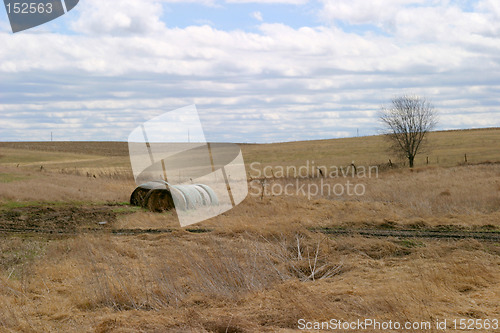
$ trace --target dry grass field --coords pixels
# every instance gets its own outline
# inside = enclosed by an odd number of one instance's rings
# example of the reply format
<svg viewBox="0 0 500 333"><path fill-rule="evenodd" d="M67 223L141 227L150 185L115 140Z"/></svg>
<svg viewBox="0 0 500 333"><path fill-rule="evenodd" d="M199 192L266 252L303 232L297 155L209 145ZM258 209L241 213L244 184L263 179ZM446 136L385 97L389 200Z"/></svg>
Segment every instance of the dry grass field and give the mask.
<svg viewBox="0 0 500 333"><path fill-rule="evenodd" d="M262 178L249 168L251 193L242 204L220 216L187 228L180 228L174 212L153 213L126 204L135 185L129 166L126 143L0 143L0 332L297 332L300 318L312 322L365 320L421 323L432 322L432 329L386 330L364 330L368 332L465 332L453 327L453 320L500 320L500 129L433 132L429 141L431 149L416 160L416 169L410 170L386 151L381 137L371 137L262 145L241 145L246 163L259 162L259 168L285 166L301 167L308 160L320 165L347 167L354 161L356 166L379 166L379 172L370 178L352 174L327 179L316 176L312 167L307 177ZM292 183L291 189L344 186L363 186L363 195L324 193L282 195L272 191ZM435 327L436 321L446 319L448 328L443 331ZM482 328L473 332L500 332L500 328ZM401 167L388 168L388 158ZM412 238L397 233L411 231ZM340 332L361 332L347 329Z"/></svg>

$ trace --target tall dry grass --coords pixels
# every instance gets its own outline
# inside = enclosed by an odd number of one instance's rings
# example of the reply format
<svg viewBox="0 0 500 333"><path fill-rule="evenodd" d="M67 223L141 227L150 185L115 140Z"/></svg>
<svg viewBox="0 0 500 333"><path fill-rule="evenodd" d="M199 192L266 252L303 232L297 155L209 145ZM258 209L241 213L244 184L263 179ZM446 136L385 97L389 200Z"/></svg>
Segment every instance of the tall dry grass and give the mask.
<svg viewBox="0 0 500 333"><path fill-rule="evenodd" d="M500 294L499 257L485 249L484 245L476 241L441 242L427 241L410 246L393 240L382 240L353 237L330 238L308 233L286 235L276 230L274 236L263 237L255 233L219 236L181 233L167 235L122 237L87 236L50 242L44 258L31 262L29 272L22 277L12 278L0 277L0 328L5 331L93 331L97 332L152 331L236 332L281 331L296 329L298 319L325 321L331 319L352 320L368 318L397 321L433 321L437 318L494 318L500 312L497 301Z"/></svg>
<svg viewBox="0 0 500 333"><path fill-rule="evenodd" d="M412 170L397 170L380 173L378 177L367 178L354 176L331 178L271 178L250 182L250 192L254 194L252 200L264 202L268 200L279 200L281 206L286 202L293 202L299 210L305 205L313 206L317 201L316 218L350 222L363 221L367 223L379 221L385 219L407 221L425 220L437 223L463 217L470 216L493 223L499 217L487 218L500 212L500 164L487 165L461 166L450 168L423 168ZM363 189L363 195L350 194L346 191L340 194L334 189L351 188L358 185ZM294 195L288 195L282 190L288 186L287 191ZM305 213L299 213L304 217L308 217L307 208ZM320 210L325 216L320 218ZM468 225L475 223L471 220ZM299 199L295 204L295 198Z"/></svg>
<svg viewBox="0 0 500 333"><path fill-rule="evenodd" d="M449 168L438 168L418 169L412 172L409 170L385 175L380 181L374 181L367 184L367 196L361 199L379 202L388 202L402 207L407 211L407 215L420 217L439 216L450 214L466 214L471 215L492 213L500 210L500 164L486 165L464 166Z"/></svg>

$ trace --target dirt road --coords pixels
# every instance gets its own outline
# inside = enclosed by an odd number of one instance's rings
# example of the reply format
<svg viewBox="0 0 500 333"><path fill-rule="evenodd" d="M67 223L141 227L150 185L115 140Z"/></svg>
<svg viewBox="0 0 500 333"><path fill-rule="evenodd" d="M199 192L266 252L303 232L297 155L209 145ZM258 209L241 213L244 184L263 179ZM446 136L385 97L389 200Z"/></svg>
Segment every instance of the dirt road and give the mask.
<svg viewBox="0 0 500 333"><path fill-rule="evenodd" d="M101 232L116 235L124 235L169 233L179 228L131 229L121 229L112 227L119 214L130 214L134 211L129 211L121 205L100 205L80 206L63 204L65 205L44 205L3 208L0 212L0 233L7 234L11 233L36 234L56 234L71 235L88 232ZM452 225L431 228L417 229L395 228L391 229L377 228L314 228L309 231L339 236L359 236L383 238L414 238L437 239L474 239L484 241L500 242L500 231L492 226L483 228L483 230L465 230ZM209 232L213 230L194 227L184 230L191 232Z"/></svg>

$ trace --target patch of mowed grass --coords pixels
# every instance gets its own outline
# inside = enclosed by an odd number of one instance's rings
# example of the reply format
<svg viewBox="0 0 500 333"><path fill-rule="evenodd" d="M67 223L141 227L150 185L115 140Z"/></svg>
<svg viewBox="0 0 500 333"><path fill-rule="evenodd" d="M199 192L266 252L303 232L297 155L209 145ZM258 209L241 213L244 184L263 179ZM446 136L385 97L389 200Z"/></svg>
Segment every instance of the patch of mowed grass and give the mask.
<svg viewBox="0 0 500 333"><path fill-rule="evenodd" d="M136 206L132 206L129 204L125 205L119 205L119 206L112 209L112 212L119 214L123 214L139 212L145 210L141 207Z"/></svg>
<svg viewBox="0 0 500 333"><path fill-rule="evenodd" d="M62 162L66 160L84 160L93 156L90 156L72 153L50 152L38 151L23 149L2 148L0 158L0 164L27 164L38 163L42 164L48 162Z"/></svg>
<svg viewBox="0 0 500 333"><path fill-rule="evenodd" d="M0 165L4 165L17 166L23 168L30 167L35 170L40 169L41 165L46 170L53 170L64 171L64 173L71 173L75 168L75 172L81 169L92 169L92 173L103 172L105 168L110 173L122 172L123 167L127 170L130 168L130 161L128 156L117 156L101 155L87 148L88 145L99 144L103 149L112 150L116 143L76 142L68 142L74 149L69 151L64 147L52 146L50 142L42 142L34 144L26 143L4 143L0 142ZM127 148L126 141L122 143Z"/></svg>
<svg viewBox="0 0 500 333"><path fill-rule="evenodd" d="M54 207L63 207L71 205L79 204L84 205L92 205L92 203L87 203L79 202L81 203L71 202L60 202L56 201L54 202L32 201L0 201L0 210L10 210L19 208L34 207L43 207L47 206Z"/></svg>
<svg viewBox="0 0 500 333"><path fill-rule="evenodd" d="M8 200L10 201L0 201L0 211L5 210L3 211L16 209L18 208L33 207L37 207L42 205L46 205L49 204L44 202L30 201L12 201Z"/></svg>
<svg viewBox="0 0 500 333"><path fill-rule="evenodd" d="M129 205L129 203L121 202L117 203L103 202L81 201L14 201L11 200L7 201L0 201L0 210L10 210L18 208L35 207L51 207L55 208L62 207L62 208L76 206L87 207L104 206L115 207L112 211L116 213L124 213L140 211L142 209L139 207L134 207Z"/></svg>
<svg viewBox="0 0 500 333"><path fill-rule="evenodd" d="M29 178L29 176L13 175L15 174L5 173L0 173L0 183L9 183L22 180L25 180Z"/></svg>

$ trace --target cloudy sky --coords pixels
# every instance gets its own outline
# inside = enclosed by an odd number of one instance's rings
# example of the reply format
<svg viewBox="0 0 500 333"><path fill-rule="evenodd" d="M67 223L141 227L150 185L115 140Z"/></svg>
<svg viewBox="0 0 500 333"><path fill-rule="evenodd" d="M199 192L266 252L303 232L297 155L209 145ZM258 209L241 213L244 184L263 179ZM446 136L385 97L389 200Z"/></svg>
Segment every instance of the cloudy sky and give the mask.
<svg viewBox="0 0 500 333"><path fill-rule="evenodd" d="M250 142L269 142L355 136L375 134L381 129L376 116L381 106L395 96L407 93L425 96L433 102L440 115L439 129L447 129L500 126L500 2L496 0L315 0L80 0L79 5L69 13L47 24L12 35L4 7L0 10L0 140L49 140L52 131L56 140L126 140L130 132L143 122L168 111L195 103L204 122L207 139L215 141Z"/></svg>

